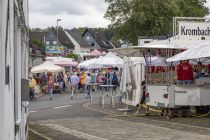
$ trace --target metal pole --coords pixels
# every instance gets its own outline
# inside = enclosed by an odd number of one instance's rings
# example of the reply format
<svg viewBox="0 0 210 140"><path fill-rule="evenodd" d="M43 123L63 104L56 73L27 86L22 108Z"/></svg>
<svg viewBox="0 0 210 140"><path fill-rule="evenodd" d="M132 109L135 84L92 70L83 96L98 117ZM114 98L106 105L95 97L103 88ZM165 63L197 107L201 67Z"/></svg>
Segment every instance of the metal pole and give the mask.
<svg viewBox="0 0 210 140"><path fill-rule="evenodd" d="M95 38L94 49L96 49L96 36L97 32L95 30Z"/></svg>
<svg viewBox="0 0 210 140"><path fill-rule="evenodd" d="M57 46L57 50L58 48L58 22L62 20L61 19L57 19L57 40L56 42ZM58 57L58 52L57 55Z"/></svg>
<svg viewBox="0 0 210 140"><path fill-rule="evenodd" d="M95 34L95 38L94 49L96 49L96 31Z"/></svg>
<svg viewBox="0 0 210 140"><path fill-rule="evenodd" d="M58 48L58 19L57 22L57 40L56 42L57 46L57 50ZM57 55L58 57L58 52Z"/></svg>

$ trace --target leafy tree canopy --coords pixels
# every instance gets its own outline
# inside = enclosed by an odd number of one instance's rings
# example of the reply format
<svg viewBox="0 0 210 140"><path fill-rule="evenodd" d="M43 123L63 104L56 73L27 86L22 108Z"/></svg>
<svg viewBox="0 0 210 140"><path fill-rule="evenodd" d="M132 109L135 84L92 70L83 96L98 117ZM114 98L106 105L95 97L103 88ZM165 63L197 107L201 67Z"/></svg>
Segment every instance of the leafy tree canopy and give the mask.
<svg viewBox="0 0 210 140"><path fill-rule="evenodd" d="M44 49L45 45L44 42L41 41L37 39L32 39L32 41L31 39L32 43L39 47L40 49Z"/></svg>
<svg viewBox="0 0 210 140"><path fill-rule="evenodd" d="M206 3L206 0L105 0L109 5L104 17L111 21L110 28L114 29L114 34L115 39L124 39L137 45L137 40L138 36L146 36L161 35L165 35L172 34L172 30L173 22L172 24L173 17L203 17L209 13L209 9L203 5Z"/></svg>
<svg viewBox="0 0 210 140"><path fill-rule="evenodd" d="M78 55L74 54L68 54L64 57L68 58L72 58L76 60L77 58L78 60Z"/></svg>

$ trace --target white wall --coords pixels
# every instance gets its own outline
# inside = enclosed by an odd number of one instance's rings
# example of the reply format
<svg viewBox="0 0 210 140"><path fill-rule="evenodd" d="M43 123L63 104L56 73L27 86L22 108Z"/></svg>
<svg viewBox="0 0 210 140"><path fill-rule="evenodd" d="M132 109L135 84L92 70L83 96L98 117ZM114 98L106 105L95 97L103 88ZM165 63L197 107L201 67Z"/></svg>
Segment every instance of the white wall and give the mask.
<svg viewBox="0 0 210 140"><path fill-rule="evenodd" d="M18 4L19 0L0 0L0 20L1 18L0 27L0 67L0 80L1 78L0 87L0 140L25 140L26 138L25 128L26 128L27 113L23 108L22 104L28 104L28 102L21 102L21 78L28 79L28 50L27 52L28 44L28 34L25 25L28 25L28 0L23 0L23 3L25 19L24 23L20 23L20 18L24 16L22 14L19 10L19 6ZM15 133L15 124L20 126ZM6 83L6 78L7 76L10 82ZM8 77L6 73L8 69ZM7 15L10 17L7 19ZM10 11L7 13L8 9ZM17 11L14 10L17 9Z"/></svg>
<svg viewBox="0 0 210 140"><path fill-rule="evenodd" d="M80 53L90 53L90 48L88 47L81 47Z"/></svg>
<svg viewBox="0 0 210 140"><path fill-rule="evenodd" d="M85 47L81 47L79 43L66 31L65 30L66 35L67 35L74 45L74 48L73 53L87 53L88 52L89 53L90 52L90 48Z"/></svg>
<svg viewBox="0 0 210 140"><path fill-rule="evenodd" d="M5 37L6 31L6 18L2 18L7 16L7 5L8 1L2 0L0 2L0 20L1 18L0 27L0 37L1 35L0 42L0 66L1 64L0 71L0 80L1 78L0 87L0 113L1 111L0 118L0 140L4 140L8 134L6 134L8 127L7 129L6 122L6 116L7 114L2 112L6 112L7 106L6 102L5 85L5 45L6 35Z"/></svg>

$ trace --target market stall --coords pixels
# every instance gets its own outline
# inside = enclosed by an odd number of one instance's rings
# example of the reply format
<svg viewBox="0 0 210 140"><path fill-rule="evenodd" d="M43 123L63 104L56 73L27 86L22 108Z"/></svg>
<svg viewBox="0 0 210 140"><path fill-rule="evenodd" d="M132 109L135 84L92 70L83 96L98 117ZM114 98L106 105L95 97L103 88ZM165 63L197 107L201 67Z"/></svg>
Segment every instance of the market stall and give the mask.
<svg viewBox="0 0 210 140"><path fill-rule="evenodd" d="M95 48L92 52L91 51L89 55L92 56L101 56L103 54L101 52L96 49Z"/></svg>
<svg viewBox="0 0 210 140"><path fill-rule="evenodd" d="M64 73L64 68L56 65L49 61L47 61L43 63L42 64L32 68L31 71L31 73L34 73L32 74L37 73L42 73L49 72L54 73L63 71Z"/></svg>
<svg viewBox="0 0 210 140"><path fill-rule="evenodd" d="M77 66L78 64L78 62L70 60L66 60L68 59L64 60L55 60L52 62L56 65L61 66Z"/></svg>
<svg viewBox="0 0 210 140"><path fill-rule="evenodd" d="M114 68L115 67L122 68L123 64L123 60L119 60L114 58L102 57L104 58L100 58L95 61L95 62L90 64L90 67L93 68Z"/></svg>
<svg viewBox="0 0 210 140"><path fill-rule="evenodd" d="M90 67L93 68L111 68L115 67L122 68L123 66L123 59L122 59L113 53L111 52L107 53L104 57L99 58L95 61L90 64Z"/></svg>
<svg viewBox="0 0 210 140"><path fill-rule="evenodd" d="M43 82L38 83L41 85L39 85L43 93L44 91L44 94L47 90L47 86L46 88L47 82L46 75L52 73L56 74L57 76L57 73L61 72L65 73L65 69L62 67L56 65L49 61L47 61L43 63L42 64L32 68L31 71L32 74L43 74L42 80L40 78L39 81L43 81ZM54 84L55 84L55 90L57 90L59 85L56 81Z"/></svg>
<svg viewBox="0 0 210 140"><path fill-rule="evenodd" d="M124 57L123 62L124 63L123 67L123 71L121 77L122 77L120 85L120 91L121 91L123 95L122 102L128 105L131 105L136 106L138 103L139 105L139 100L141 99L142 95L142 90L140 86L142 81L144 80L145 70L145 61L143 57Z"/></svg>
<svg viewBox="0 0 210 140"><path fill-rule="evenodd" d="M97 58L92 58L94 59L90 59L85 61L78 64L78 68L91 69L91 66L90 65L96 61L97 61Z"/></svg>
<svg viewBox="0 0 210 140"><path fill-rule="evenodd" d="M184 51L172 57L167 59L168 62L180 61L181 60L197 59L207 58L210 57L210 45L205 45L203 46L199 47L201 46L194 47L190 49Z"/></svg>

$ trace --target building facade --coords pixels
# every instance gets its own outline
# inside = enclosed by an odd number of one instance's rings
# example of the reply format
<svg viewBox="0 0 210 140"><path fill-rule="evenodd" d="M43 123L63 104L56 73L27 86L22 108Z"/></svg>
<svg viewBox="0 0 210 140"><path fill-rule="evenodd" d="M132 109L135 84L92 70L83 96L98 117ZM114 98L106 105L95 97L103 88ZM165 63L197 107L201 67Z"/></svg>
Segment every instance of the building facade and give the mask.
<svg viewBox="0 0 210 140"><path fill-rule="evenodd" d="M60 56L65 56L67 53L72 52L73 52L74 48L74 44L72 42L66 34L63 29L58 29L58 35L57 32L54 28L50 29L45 35L45 51L46 55L58 56L62 55Z"/></svg>
<svg viewBox="0 0 210 140"><path fill-rule="evenodd" d="M112 49L115 48L115 45L109 40L101 33L99 31L95 31L91 29L86 29L82 35L82 36L87 43L88 41L88 43L91 47L90 49L91 51L95 49L96 49L102 52L104 51L108 51L108 49Z"/></svg>
<svg viewBox="0 0 210 140"><path fill-rule="evenodd" d="M28 128L27 124L28 120L28 108L29 102L23 99L23 95L28 93L23 93L22 87L28 86L22 81L28 79L28 55L29 50L28 41L28 0L0 0L0 20L1 18L0 27L0 73L0 80L1 78L0 87L0 140L23 140L27 139Z"/></svg>
<svg viewBox="0 0 210 140"><path fill-rule="evenodd" d="M29 39L29 69L30 69L35 66L42 64L44 61L43 61L44 59L43 50L37 46L31 41Z"/></svg>
<svg viewBox="0 0 210 140"><path fill-rule="evenodd" d="M77 29L73 29L71 30L65 30L65 32L66 34L74 45L74 48L73 53L90 53L90 47L91 47L82 37L79 32L80 31L75 30Z"/></svg>

